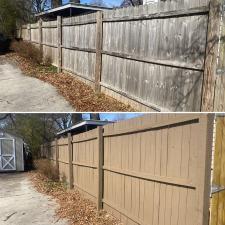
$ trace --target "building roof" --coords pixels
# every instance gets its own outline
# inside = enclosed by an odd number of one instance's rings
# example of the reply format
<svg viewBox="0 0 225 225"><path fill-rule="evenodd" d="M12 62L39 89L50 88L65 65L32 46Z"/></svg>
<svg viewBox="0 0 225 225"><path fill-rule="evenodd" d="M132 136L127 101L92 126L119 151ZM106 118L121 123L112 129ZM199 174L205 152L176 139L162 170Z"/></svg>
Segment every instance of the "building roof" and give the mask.
<svg viewBox="0 0 225 225"><path fill-rule="evenodd" d="M85 132L89 130L94 129L99 126L103 126L111 123L115 123L111 121L107 121L91 120L85 120L81 122L80 122L69 128L64 130L57 133L57 136L66 135L64 134L71 133L76 133L76 134Z"/></svg>
<svg viewBox="0 0 225 225"><path fill-rule="evenodd" d="M0 128L0 138L5 138L6 136L10 136L10 138L15 138L23 140L24 139L20 136L16 134L11 131L5 131L5 130Z"/></svg>
<svg viewBox="0 0 225 225"><path fill-rule="evenodd" d="M39 17L44 17L53 18L59 16L67 17L77 15L88 13L97 12L95 11L100 11L108 9L108 10L112 8L104 7L100 7L91 5L83 4L72 3L68 3L68 4L55 8L39 13L34 16Z"/></svg>

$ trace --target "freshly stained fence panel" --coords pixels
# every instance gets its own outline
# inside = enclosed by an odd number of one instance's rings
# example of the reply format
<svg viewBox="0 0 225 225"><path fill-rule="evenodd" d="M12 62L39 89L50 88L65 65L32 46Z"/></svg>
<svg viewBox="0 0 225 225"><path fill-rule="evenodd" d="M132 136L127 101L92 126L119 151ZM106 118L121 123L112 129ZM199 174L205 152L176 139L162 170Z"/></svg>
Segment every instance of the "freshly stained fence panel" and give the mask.
<svg viewBox="0 0 225 225"><path fill-rule="evenodd" d="M98 179L97 174L97 170L98 164L97 166L98 153L97 130L93 130L73 137L73 162L74 186L78 189L89 198L90 198L95 201L96 201L97 195L97 183Z"/></svg>
<svg viewBox="0 0 225 225"><path fill-rule="evenodd" d="M72 147L72 159L71 164L73 169L69 175L67 172L69 167L64 168L59 165L60 173L65 173L67 181L72 174L74 187L87 197L97 203L98 209L104 208L110 212L116 217L126 224L155 225L170 225L174 224L185 225L208 225L209 208L211 164L213 123L213 116L196 114L192 115L184 114L164 114L162 115L148 115L138 118L120 122L77 135L73 136L71 141ZM59 161L67 162L69 158L68 140L64 138L58 140L59 154ZM62 150L63 141L65 148Z"/></svg>
<svg viewBox="0 0 225 225"><path fill-rule="evenodd" d="M69 162L68 145L68 140L67 138L63 138L58 140L58 156L59 168L60 178L63 180L68 182L69 174Z"/></svg>
<svg viewBox="0 0 225 225"><path fill-rule="evenodd" d="M47 154L48 152L47 156L50 160L50 161L54 163L55 166L57 159L57 157L56 150L57 152L56 148L57 146L55 141L52 141L50 144L45 146L45 148L49 148L49 152L48 150Z"/></svg>
<svg viewBox="0 0 225 225"><path fill-rule="evenodd" d="M131 121L105 126L104 131L104 207L118 217L123 219L125 224L132 220L136 224L177 224L207 224L203 220L201 213L198 213L200 201L200 194L205 183L199 180L200 173L195 172L203 166L198 166L198 158L204 152L199 149L201 145L198 141L197 133L201 130L204 125L207 130L207 122L202 118L176 116L175 118L164 116L160 117L151 115L152 122L152 129L148 116L142 118L142 120L136 120L137 124L131 127ZM208 169L208 173L210 173L210 156L205 162ZM209 200L209 191L210 181L206 177L208 186L206 187L208 197L207 204ZM207 146L205 145L205 160L206 154ZM201 138L203 142L207 139Z"/></svg>

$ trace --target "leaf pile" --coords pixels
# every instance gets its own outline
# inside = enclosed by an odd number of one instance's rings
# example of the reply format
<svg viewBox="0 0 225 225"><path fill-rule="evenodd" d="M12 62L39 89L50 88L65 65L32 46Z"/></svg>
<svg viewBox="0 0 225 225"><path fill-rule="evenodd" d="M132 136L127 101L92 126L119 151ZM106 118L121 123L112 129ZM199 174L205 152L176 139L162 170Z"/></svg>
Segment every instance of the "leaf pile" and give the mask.
<svg viewBox="0 0 225 225"><path fill-rule="evenodd" d="M73 76L69 74L61 73L56 73L56 69L53 67L48 67L40 65L36 65L29 60L20 56L15 53L11 53L7 55L7 58L16 63L25 74L34 77L51 84L56 87L59 93L66 98L75 109L76 111L85 112L134 112L135 110L130 106L122 103L104 94L98 94L88 85L80 81Z"/></svg>
<svg viewBox="0 0 225 225"><path fill-rule="evenodd" d="M69 220L71 225L123 225L119 221L104 211L97 213L97 210L95 206L91 201L84 198L80 195L78 191L72 190L67 190L63 183L53 182L49 180L43 175L37 172L33 172L29 174L30 179L37 190L42 193L49 195L56 199L59 204L59 208L56 213L59 219L65 219Z"/></svg>

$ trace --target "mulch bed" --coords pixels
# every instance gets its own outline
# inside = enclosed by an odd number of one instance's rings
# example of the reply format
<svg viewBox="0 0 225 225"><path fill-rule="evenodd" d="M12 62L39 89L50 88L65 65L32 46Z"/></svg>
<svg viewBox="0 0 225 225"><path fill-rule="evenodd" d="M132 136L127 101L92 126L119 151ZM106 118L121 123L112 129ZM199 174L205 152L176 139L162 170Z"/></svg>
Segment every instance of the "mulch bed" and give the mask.
<svg viewBox="0 0 225 225"><path fill-rule="evenodd" d="M80 81L73 76L68 74L62 73L57 73L55 67L49 67L37 65L33 63L29 60L20 56L15 53L11 53L6 55L6 57L18 65L23 72L25 74L30 76L35 77L41 80L49 83L56 87L59 93L66 98L75 109L76 111L85 112L132 112L137 111L128 105L126 105L104 94L99 94L95 93L93 89L88 85Z"/></svg>
<svg viewBox="0 0 225 225"><path fill-rule="evenodd" d="M59 207L56 213L58 219L67 219L71 225L121 225L121 223L113 217L104 211L98 213L95 205L89 200L85 199L80 195L78 191L72 190L67 190L63 184L63 183L51 181L39 172L29 172L29 177L37 191L50 196L54 198L59 203Z"/></svg>

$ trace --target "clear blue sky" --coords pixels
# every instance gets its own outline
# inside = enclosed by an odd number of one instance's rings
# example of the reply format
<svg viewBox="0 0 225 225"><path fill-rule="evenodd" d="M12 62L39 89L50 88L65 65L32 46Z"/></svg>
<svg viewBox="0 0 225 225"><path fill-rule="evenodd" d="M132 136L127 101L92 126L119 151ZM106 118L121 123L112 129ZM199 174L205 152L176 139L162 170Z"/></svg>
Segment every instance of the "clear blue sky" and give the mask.
<svg viewBox="0 0 225 225"><path fill-rule="evenodd" d="M115 6L119 6L121 4L122 0L103 0L103 2L108 6L112 6L110 7ZM94 0L81 0L81 4L88 4ZM70 0L63 0L65 5L67 3L70 1Z"/></svg>

